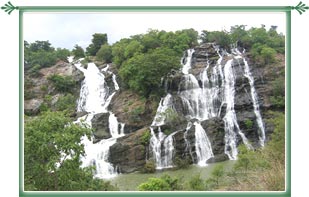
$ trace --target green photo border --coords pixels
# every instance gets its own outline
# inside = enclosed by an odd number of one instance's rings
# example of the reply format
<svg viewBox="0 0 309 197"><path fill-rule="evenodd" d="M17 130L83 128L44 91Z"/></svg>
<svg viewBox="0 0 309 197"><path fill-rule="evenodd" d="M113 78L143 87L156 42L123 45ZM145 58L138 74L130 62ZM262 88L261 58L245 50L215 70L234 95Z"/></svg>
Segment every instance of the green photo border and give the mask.
<svg viewBox="0 0 309 197"><path fill-rule="evenodd" d="M14 9L19 10L19 146L19 195L27 197L34 196L47 196L51 197L56 196L117 196L162 196L214 196L218 197L235 196L239 197L246 196L255 196L271 197L275 196L286 197L291 196L291 11L295 9L301 14L305 11L300 8L309 9L300 2L296 7L290 6L228 6L188 6L184 7L174 6L123 6L91 6L85 7L75 6L26 6L16 7L9 3L0 8L11 14ZM28 12L53 12L57 13L64 12L85 12L89 13L94 12L148 12L202 12L223 12L227 13L240 12L280 12L286 14L286 81L286 109L285 113L286 121L286 191L280 192L265 191L257 192L249 192L245 191L237 192L228 191L224 192L144 192L64 192L24 192L23 189L23 125L24 118L23 107L23 82L24 78L23 67L23 15Z"/></svg>

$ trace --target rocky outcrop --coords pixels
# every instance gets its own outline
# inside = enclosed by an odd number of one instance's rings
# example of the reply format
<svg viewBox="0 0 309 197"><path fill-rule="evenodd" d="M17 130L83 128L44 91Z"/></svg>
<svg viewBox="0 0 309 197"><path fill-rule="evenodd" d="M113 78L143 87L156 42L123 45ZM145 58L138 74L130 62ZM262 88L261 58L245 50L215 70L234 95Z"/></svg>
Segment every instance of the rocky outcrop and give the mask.
<svg viewBox="0 0 309 197"><path fill-rule="evenodd" d="M109 161L115 166L117 166L117 169L122 173L129 173L135 171L141 171L146 163L146 153L148 152L147 148L148 147L143 144L141 139L143 135L148 129L149 128L144 128L120 138L117 139L117 143L111 146L110 148Z"/></svg>
<svg viewBox="0 0 309 197"><path fill-rule="evenodd" d="M93 134L95 138L99 140L102 139L107 139L111 137L112 137L109 130L109 118L110 114L108 113L98 113L100 114L95 114L91 121L92 126L93 130Z"/></svg>
<svg viewBox="0 0 309 197"><path fill-rule="evenodd" d="M180 91L187 89L184 84L185 76L179 71L173 70L165 80L164 85L166 92L172 95L173 108L178 116L178 121L171 122L167 121L160 128L164 134L169 134L176 131L173 137L174 145L174 164L176 159L188 160L195 164L197 160L195 148L195 128L194 124L187 132L186 130L189 112L180 96L178 95ZM240 58L225 55L222 60L222 66L229 60L233 59L232 64L235 81L235 90L234 107L238 125L241 131L251 143L253 147L259 147L258 127L254 110L250 86L248 78L244 74L244 61ZM269 123L266 119L270 118L267 112L269 110L278 110L269 102L272 95L272 82L276 79L275 75L281 75L284 70L284 59L281 59L282 64L274 68L270 66L259 67L251 63L249 54L243 54L250 65L250 70L255 82L255 87L259 100L260 111L263 118L266 134L266 142L273 130L273 125ZM118 153L122 156L116 156L111 154L110 161L116 165L121 164L124 173L140 169L146 158L140 155L136 156L136 150L140 143L131 142L132 139L138 140L140 134L134 133L134 129L138 129L137 124L132 124L135 126L128 127L131 134L123 137L112 148L114 154ZM207 161L209 163L223 161L229 159L225 152L225 127L223 119L226 113L226 105L223 100L218 99L216 104L220 109L220 114L216 117L202 121L201 124L207 135L211 144L214 155L215 156ZM211 78L210 74L213 68L216 64L219 58L218 51L222 56L225 52L214 47L212 43L197 46L193 55L191 68L189 72L194 75L198 82L199 87L191 87L196 88L202 87L202 81L201 72L209 65L208 78ZM123 92L112 101L112 108L120 119L128 119L130 113L125 113L121 112L121 107L125 106L132 100L132 96L126 92ZM139 126L141 127L150 126L154 116L152 109L152 115L145 119L145 124ZM144 149L143 156L148 155L147 159L153 157L151 150ZM242 139L240 135L236 133L236 144L242 143ZM218 88L222 87L223 83L220 75L218 75ZM224 89L219 90L219 98L224 94ZM126 162L131 164L128 170L124 167ZM132 166L134 162L139 163L138 167ZM157 128L153 127L155 133L159 131ZM134 155L132 160L128 155ZM183 64L187 61L184 57ZM133 108L128 108L131 113ZM119 158L124 157L126 161ZM189 120L193 122L197 120ZM164 150L162 154L164 157Z"/></svg>
<svg viewBox="0 0 309 197"><path fill-rule="evenodd" d="M40 111L40 107L43 102L43 100L41 99L37 99L33 98L33 99L26 100L24 103L24 113L28 115L34 115L39 113Z"/></svg>
<svg viewBox="0 0 309 197"><path fill-rule="evenodd" d="M43 68L39 70L37 75L31 75L29 70L25 71L25 75L24 100L25 98L24 106L24 110L27 115L37 115L40 111L40 105L46 102L46 95L53 98L49 102L44 104L49 105L52 109L57 101L57 99L63 94L56 90L56 89L53 85L48 79L51 75L71 76L74 81L78 84L80 84L84 77L82 73L71 64L62 61L60 61L55 65L47 68ZM77 99L79 95L80 86L76 86L76 88L70 92L74 92L74 95Z"/></svg>

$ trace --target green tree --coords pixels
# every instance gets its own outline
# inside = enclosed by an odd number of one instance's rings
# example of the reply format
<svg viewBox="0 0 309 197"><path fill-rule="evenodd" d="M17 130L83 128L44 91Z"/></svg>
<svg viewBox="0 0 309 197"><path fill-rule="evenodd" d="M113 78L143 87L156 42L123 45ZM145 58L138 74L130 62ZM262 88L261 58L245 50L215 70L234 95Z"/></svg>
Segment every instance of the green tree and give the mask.
<svg viewBox="0 0 309 197"><path fill-rule="evenodd" d="M91 36L93 36L92 41L92 42L86 49L86 53L92 56L95 56L96 54L100 49L102 45L107 44L107 34L97 33L96 33Z"/></svg>
<svg viewBox="0 0 309 197"><path fill-rule="evenodd" d="M275 49L268 47L263 47L260 53L260 54L263 59L265 64L273 63L275 61L276 51Z"/></svg>
<svg viewBox="0 0 309 197"><path fill-rule="evenodd" d="M43 50L37 50L39 51L31 52L29 57L25 58L27 59L29 64L32 66L37 64L41 66L41 68L44 67L48 67L54 65L57 61L57 56L55 52L53 50L52 52Z"/></svg>
<svg viewBox="0 0 309 197"><path fill-rule="evenodd" d="M30 51L35 52L37 52L41 50L46 51L50 51L48 52L54 51L54 49L51 45L51 42L50 44L48 40L46 41L35 41L35 42L30 44L29 47Z"/></svg>
<svg viewBox="0 0 309 197"><path fill-rule="evenodd" d="M114 44L113 44L112 48L112 52L113 62L120 68L122 64L126 59L125 54L125 49L128 44L129 44L130 40L130 39L125 38L127 39L122 39Z"/></svg>
<svg viewBox="0 0 309 197"><path fill-rule="evenodd" d="M78 59L83 58L85 57L85 53L83 48L81 46L77 45L75 45L73 50L72 51L73 56L74 54L74 59Z"/></svg>
<svg viewBox="0 0 309 197"><path fill-rule="evenodd" d="M214 42L220 46L221 47L227 49L230 47L231 41L230 37L228 33L229 32L221 31L211 31L203 30L201 35L200 38L201 39L203 43Z"/></svg>
<svg viewBox="0 0 309 197"><path fill-rule="evenodd" d="M112 61L112 47L110 46L111 45L106 44L102 45L100 49L96 54L96 58L98 61L102 61L102 60L106 63L111 63Z"/></svg>
<svg viewBox="0 0 309 197"><path fill-rule="evenodd" d="M74 89L76 86L76 81L70 76L65 76L54 74L50 76L49 75L48 80L52 82L56 89L61 92L69 92L73 93Z"/></svg>
<svg viewBox="0 0 309 197"><path fill-rule="evenodd" d="M92 177L91 169L84 169L80 167L80 156L84 155L84 149L83 145L80 145L80 140L83 135L90 135L91 131L85 127L74 124L62 112L46 112L39 116L25 121L24 140L24 170L25 190L31 190L46 191L57 190L61 191L70 190L104 190L106 185L105 183Z"/></svg>
<svg viewBox="0 0 309 197"><path fill-rule="evenodd" d="M63 48L64 49L58 48L57 48L56 52L56 56L58 60L61 60L67 62L68 60L66 59L70 56L71 52L67 49Z"/></svg>
<svg viewBox="0 0 309 197"><path fill-rule="evenodd" d="M169 73L173 69L180 69L179 57L173 50L165 48L158 48L153 50L152 50L145 54L138 54L133 57L123 64L120 70L120 75L123 81L126 82L129 88L143 95L148 98L151 93L156 93L160 92L161 78Z"/></svg>

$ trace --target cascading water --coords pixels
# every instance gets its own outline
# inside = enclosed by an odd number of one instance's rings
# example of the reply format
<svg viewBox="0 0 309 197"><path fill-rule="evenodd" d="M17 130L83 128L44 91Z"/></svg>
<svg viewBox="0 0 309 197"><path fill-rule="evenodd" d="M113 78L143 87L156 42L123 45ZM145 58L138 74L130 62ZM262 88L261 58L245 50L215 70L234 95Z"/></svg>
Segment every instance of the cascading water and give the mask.
<svg viewBox="0 0 309 197"><path fill-rule="evenodd" d="M85 136L81 138L81 142L84 146L85 150L85 156L81 158L82 162L82 167L92 166L96 167L95 173L95 177L102 178L107 178L114 177L117 173L112 164L108 162L109 151L109 147L116 143L118 137L124 136L124 123L119 123L116 117L113 113L108 111L107 108L112 98L116 92L114 92L110 91L110 87L106 83L104 74L101 73L94 63L89 63L87 69L83 68L80 63L76 63L75 66L84 73L85 78L82 84L80 93L80 97L78 101L78 106L77 111L84 111L89 113L84 116L79 118L76 122L83 121L91 127L91 120L95 114L102 113L109 113L109 131L112 137L111 138L102 140L95 144ZM119 87L116 80L116 77L113 73L112 79L114 84L114 90L117 91ZM108 64L103 72L110 72L106 70L109 68L109 67Z"/></svg>
<svg viewBox="0 0 309 197"><path fill-rule="evenodd" d="M206 166L207 164L206 165L207 160L213 157L214 157L214 155L212 151L211 144L202 126L197 122L194 123L195 127L195 144L197 157L197 161L198 165L202 166Z"/></svg>
<svg viewBox="0 0 309 197"><path fill-rule="evenodd" d="M225 143L224 153L232 160L237 159L238 150L237 149L238 141L238 135L247 148L253 148L244 134L239 127L235 110L234 111L235 88L235 83L234 68L235 60L243 59L244 63L244 75L249 81L254 111L259 129L259 143L263 147L265 138L265 132L263 123L259 109L258 101L254 86L254 81L249 68L247 61L243 58L243 54L236 49L232 49L232 55L225 52L221 54L218 47L214 46L219 58L214 66L210 66L208 59L204 69L196 76L192 74L191 61L195 50L190 48L187 52L187 57L182 59L183 66L181 70L183 74L182 79L179 84L177 95L169 93L163 98L162 98L155 117L152 126L159 126L159 133L157 134L152 130L151 146L156 160L157 167L164 168L168 167L172 162L172 157L167 157L168 161L162 162L163 155L172 155L175 146L169 150L166 149L166 143L172 144L172 141L167 142L166 139L172 139L161 132L160 127L165 124L168 117L166 111L172 109L176 113L176 108L173 103L176 97L180 98L184 111L184 115L188 122L187 127L183 135L186 145L185 151L188 152L193 160L193 154L191 146L188 139L188 133L193 125L195 129L195 144L196 163L202 166L206 165L207 160L214 156L210 142L205 131L199 122L217 117L218 118L223 117L225 135L224 139ZM225 110L222 112L223 105ZM206 58L209 56L206 53Z"/></svg>
<svg viewBox="0 0 309 197"><path fill-rule="evenodd" d="M249 82L250 85L252 102L253 102L254 112L256 116L256 120L258 124L259 129L258 133L259 135L259 142L262 147L264 146L265 136L265 131L264 126L260 112L258 102L258 98L255 89L254 84L254 80L251 74L247 61L243 57L244 64L244 68L245 72L244 76L248 78Z"/></svg>

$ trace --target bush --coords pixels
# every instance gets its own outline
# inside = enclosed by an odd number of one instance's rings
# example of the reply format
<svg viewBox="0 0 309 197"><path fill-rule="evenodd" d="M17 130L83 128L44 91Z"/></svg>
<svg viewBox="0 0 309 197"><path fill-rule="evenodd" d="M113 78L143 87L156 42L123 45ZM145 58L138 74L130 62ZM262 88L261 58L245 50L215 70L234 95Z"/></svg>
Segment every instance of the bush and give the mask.
<svg viewBox="0 0 309 197"><path fill-rule="evenodd" d="M59 97L59 98L56 103L55 106L56 110L60 111L64 111L65 110L70 113L73 113L75 111L76 105L76 98L71 94L69 93L64 96Z"/></svg>
<svg viewBox="0 0 309 197"><path fill-rule="evenodd" d="M141 191L170 191L170 187L168 183L162 179L158 178L150 178L149 177L148 182L140 184L138 187L138 190Z"/></svg>
<svg viewBox="0 0 309 197"><path fill-rule="evenodd" d="M150 161L148 160L144 166L143 171L145 173L154 173L156 171L156 167L154 161Z"/></svg>
<svg viewBox="0 0 309 197"><path fill-rule="evenodd" d="M109 44L106 44L102 45L100 49L96 54L96 60L100 61L104 61L106 63L111 63L112 61L112 50L111 46L107 45Z"/></svg>
<svg viewBox="0 0 309 197"><path fill-rule="evenodd" d="M73 51L72 49L72 53L74 57L74 59L78 59L83 58L85 57L85 53L83 48L77 45L75 45Z"/></svg>
<svg viewBox="0 0 309 197"><path fill-rule="evenodd" d="M150 142L151 134L149 130L146 130L140 138L140 140L141 144L145 145L145 146L149 144Z"/></svg>
<svg viewBox="0 0 309 197"><path fill-rule="evenodd" d="M191 161L189 158L182 158L176 157L174 162L176 166L177 169L186 169L190 167Z"/></svg>
<svg viewBox="0 0 309 197"><path fill-rule="evenodd" d="M76 83L71 76L63 76L55 74L52 75L47 78L52 82L56 89L57 90L61 92L73 92L75 87L76 87Z"/></svg>
<svg viewBox="0 0 309 197"><path fill-rule="evenodd" d="M206 186L205 185L204 180L203 182L203 178L202 180L199 173L198 175L193 176L189 181L189 184L190 190L197 191L204 191Z"/></svg>
<svg viewBox="0 0 309 197"><path fill-rule="evenodd" d="M253 125L253 121L249 119L246 119L244 122L247 129L252 129Z"/></svg>
<svg viewBox="0 0 309 197"><path fill-rule="evenodd" d="M141 116L144 112L145 109L144 106L139 106L130 111L130 121L131 121L135 123L142 121L141 120Z"/></svg>
<svg viewBox="0 0 309 197"><path fill-rule="evenodd" d="M182 189L182 187L179 183L179 179L170 177L170 176L165 174L159 178L149 178L147 182L139 185L138 188L139 191L173 191Z"/></svg>

